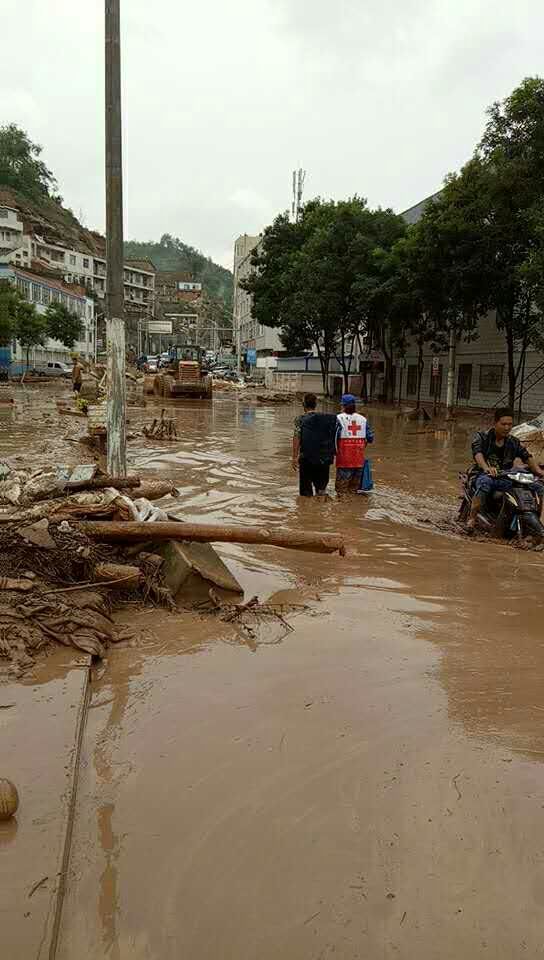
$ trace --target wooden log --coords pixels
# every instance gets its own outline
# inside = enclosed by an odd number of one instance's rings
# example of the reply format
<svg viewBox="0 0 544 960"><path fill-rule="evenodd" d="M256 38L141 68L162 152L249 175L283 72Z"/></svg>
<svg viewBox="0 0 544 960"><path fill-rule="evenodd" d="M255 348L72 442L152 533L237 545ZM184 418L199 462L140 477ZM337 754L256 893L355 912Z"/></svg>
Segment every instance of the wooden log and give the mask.
<svg viewBox="0 0 544 960"><path fill-rule="evenodd" d="M107 584L113 588L128 589L134 588L139 586L143 578L139 568L131 565L110 563L100 563L95 567L94 574L94 578L97 583L102 583Z"/></svg>
<svg viewBox="0 0 544 960"><path fill-rule="evenodd" d="M102 476L93 478L86 481L66 482L64 490L72 492L81 490L102 489L113 487L117 489L140 487L141 481L139 476L132 475L124 478L120 477Z"/></svg>
<svg viewBox="0 0 544 960"><path fill-rule="evenodd" d="M167 480L153 479L148 480L144 479L132 496L134 498L144 498L152 501L160 499L165 496L170 495L176 498L179 494L173 482Z"/></svg>
<svg viewBox="0 0 544 960"><path fill-rule="evenodd" d="M237 525L205 524L169 522L144 522L80 521L75 526L88 536L102 542L116 542L127 543L175 540L203 542L227 542L253 544L266 544L291 549L327 553L339 552L341 556L345 555L345 543L340 535L315 532L306 532Z"/></svg>
<svg viewBox="0 0 544 960"><path fill-rule="evenodd" d="M33 581L28 579L14 579L5 577L0 579L0 590L27 592L33 590L35 585Z"/></svg>

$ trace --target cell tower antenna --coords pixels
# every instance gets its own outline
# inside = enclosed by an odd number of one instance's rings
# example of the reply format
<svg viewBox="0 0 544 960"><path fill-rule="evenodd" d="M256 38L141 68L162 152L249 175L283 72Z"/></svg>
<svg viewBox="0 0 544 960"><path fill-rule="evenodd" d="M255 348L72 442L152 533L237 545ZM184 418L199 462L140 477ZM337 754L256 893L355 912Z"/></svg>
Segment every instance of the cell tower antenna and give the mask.
<svg viewBox="0 0 544 960"><path fill-rule="evenodd" d="M298 222L302 211L304 186L307 174L307 172L301 168L293 171L292 189L293 195L291 210L293 222Z"/></svg>

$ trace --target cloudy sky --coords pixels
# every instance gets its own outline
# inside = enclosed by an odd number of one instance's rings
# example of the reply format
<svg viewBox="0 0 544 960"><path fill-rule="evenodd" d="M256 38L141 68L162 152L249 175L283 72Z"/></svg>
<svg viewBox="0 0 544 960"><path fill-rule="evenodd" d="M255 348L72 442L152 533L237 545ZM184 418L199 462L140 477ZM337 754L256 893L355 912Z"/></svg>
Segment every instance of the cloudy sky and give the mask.
<svg viewBox="0 0 544 960"><path fill-rule="evenodd" d="M122 0L126 233L130 239L157 239L167 231L230 266L234 237L243 232L256 233L290 202L291 170L298 165L308 170L306 196L342 198L357 193L373 204L402 210L436 190L445 173L464 163L481 132L486 105L507 95L523 77L543 71L544 2L538 0L239 0ZM89 226L104 230L103 125L103 0L2 0L2 83L0 87L0 123L15 121L44 146L44 159L57 175L65 201Z"/></svg>

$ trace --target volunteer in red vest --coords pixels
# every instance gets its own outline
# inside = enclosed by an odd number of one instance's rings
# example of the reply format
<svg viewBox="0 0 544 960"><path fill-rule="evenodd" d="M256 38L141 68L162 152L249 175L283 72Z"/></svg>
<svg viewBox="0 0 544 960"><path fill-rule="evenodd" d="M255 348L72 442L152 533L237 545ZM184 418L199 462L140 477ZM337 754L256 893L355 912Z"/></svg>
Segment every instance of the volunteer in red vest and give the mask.
<svg viewBox="0 0 544 960"><path fill-rule="evenodd" d="M371 443L374 437L365 417L356 412L356 397L351 394L344 394L341 399L342 411L337 418L338 422L336 464L336 489L338 493L349 492L356 493L359 488L365 459L365 450L367 443Z"/></svg>

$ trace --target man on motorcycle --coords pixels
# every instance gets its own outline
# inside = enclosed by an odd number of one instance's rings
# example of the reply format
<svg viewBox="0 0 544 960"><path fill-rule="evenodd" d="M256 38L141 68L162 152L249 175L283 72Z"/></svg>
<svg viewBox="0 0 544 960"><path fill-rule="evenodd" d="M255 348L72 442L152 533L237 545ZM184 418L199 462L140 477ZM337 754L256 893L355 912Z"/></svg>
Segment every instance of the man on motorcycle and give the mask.
<svg viewBox="0 0 544 960"><path fill-rule="evenodd" d="M512 488L512 483L506 478L498 476L501 472L509 470L519 461L528 466L535 476L544 478L544 472L534 458L518 439L510 435L513 425L513 412L506 408L500 408L495 411L494 427L487 431L480 431L475 434L472 443L472 451L475 463L476 478L474 484L474 494L469 518L467 522L467 529L471 530L475 528L477 515L483 509L487 497L495 492L506 492ZM536 481L530 487L542 498L541 523L544 523L544 484Z"/></svg>

